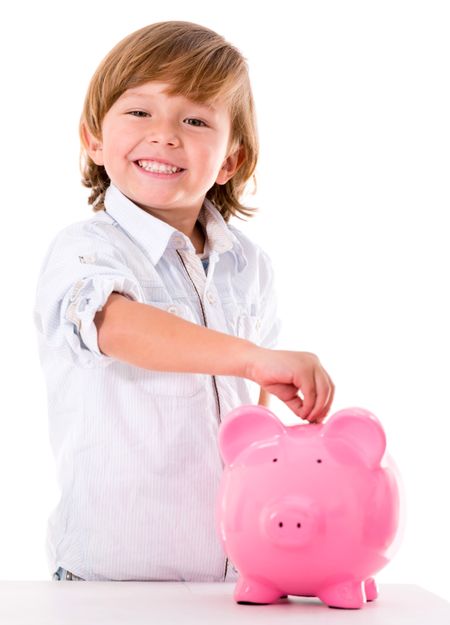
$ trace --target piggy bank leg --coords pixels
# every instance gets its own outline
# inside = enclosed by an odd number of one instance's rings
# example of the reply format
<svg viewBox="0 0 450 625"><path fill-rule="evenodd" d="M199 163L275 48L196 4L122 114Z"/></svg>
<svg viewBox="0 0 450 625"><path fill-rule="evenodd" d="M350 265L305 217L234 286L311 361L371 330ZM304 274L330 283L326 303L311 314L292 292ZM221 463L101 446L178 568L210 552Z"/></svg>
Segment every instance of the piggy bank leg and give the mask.
<svg viewBox="0 0 450 625"><path fill-rule="evenodd" d="M366 598L368 602L375 600L378 596L378 590L375 579L373 578L369 578L364 582L365 592Z"/></svg>
<svg viewBox="0 0 450 625"><path fill-rule="evenodd" d="M242 604L269 604L278 600L283 594L281 591L268 583L263 583L249 577L239 577L234 592L234 598L237 603Z"/></svg>
<svg viewBox="0 0 450 625"><path fill-rule="evenodd" d="M345 582L337 584L321 589L317 595L319 599L332 608L355 609L359 609L363 606L365 599L362 587L362 582Z"/></svg>

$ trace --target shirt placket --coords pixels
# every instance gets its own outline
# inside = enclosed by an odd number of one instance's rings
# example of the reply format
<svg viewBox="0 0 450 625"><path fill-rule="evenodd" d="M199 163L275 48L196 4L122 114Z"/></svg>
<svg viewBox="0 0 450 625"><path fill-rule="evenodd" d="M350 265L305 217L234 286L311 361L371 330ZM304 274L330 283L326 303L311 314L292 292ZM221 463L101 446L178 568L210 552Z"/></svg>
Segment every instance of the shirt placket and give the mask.
<svg viewBox="0 0 450 625"><path fill-rule="evenodd" d="M217 256L213 253L210 259L210 265L207 278L202 264L200 259L193 251L182 249L178 249L177 253L199 300L203 324L206 328L210 326L206 309L205 296L209 304L214 304L216 300L216 296L210 286ZM212 376L212 380L217 404L218 421L220 424L221 418L221 406L219 393L215 376Z"/></svg>
<svg viewBox="0 0 450 625"><path fill-rule="evenodd" d="M181 249L176 251L198 296L201 309L204 326L208 328L208 320L204 298L205 294L210 304L214 303L214 294L210 287L215 265L218 259L217 253L213 251L210 257L210 263L207 277L200 259L195 253ZM218 422L221 423L221 404L216 378L213 374L212 380L217 406ZM225 558L223 576L223 580L226 580L228 572L228 558Z"/></svg>

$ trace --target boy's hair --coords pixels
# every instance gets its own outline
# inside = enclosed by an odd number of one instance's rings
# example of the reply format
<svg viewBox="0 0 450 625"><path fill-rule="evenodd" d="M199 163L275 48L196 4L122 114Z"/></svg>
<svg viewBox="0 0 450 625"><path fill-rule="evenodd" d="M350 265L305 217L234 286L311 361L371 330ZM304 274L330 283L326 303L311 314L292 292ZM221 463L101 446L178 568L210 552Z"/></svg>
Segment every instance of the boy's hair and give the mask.
<svg viewBox="0 0 450 625"><path fill-rule="evenodd" d="M242 161L236 174L224 185L214 184L207 194L227 222L232 215L242 214L250 217L254 209L242 206L239 201L248 180L253 177L258 155L258 140L253 99L246 61L238 50L217 33L203 26L183 21L169 21L149 25L131 34L117 44L103 60L93 76L87 92L80 124L82 183L92 190L88 201L96 211L104 208L104 196L110 180L104 167L96 165L86 152L81 129L83 123L97 139L101 139L101 127L105 115L117 99L129 88L133 88L151 80L169 83L168 95L180 95L201 103L212 102L217 99L228 104L231 120L231 145L236 149L241 148Z"/></svg>

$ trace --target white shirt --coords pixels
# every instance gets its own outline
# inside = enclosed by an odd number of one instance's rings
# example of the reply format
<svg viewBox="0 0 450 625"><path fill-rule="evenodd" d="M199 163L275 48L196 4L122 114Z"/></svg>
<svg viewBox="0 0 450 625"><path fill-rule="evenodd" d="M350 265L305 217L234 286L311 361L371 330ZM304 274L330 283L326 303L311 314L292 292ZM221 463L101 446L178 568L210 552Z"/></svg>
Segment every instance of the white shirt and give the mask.
<svg viewBox="0 0 450 625"><path fill-rule="evenodd" d="M230 410L244 403L255 403L248 381L235 377L149 371L103 355L99 350L94 316L115 290L137 301L159 307L189 321L244 338L267 347L274 347L278 331L271 264L266 254L233 226L227 224L214 206L206 199L199 218L206 232L209 263L207 275L189 237L139 208L112 185L106 192L105 210L62 230L53 241L42 266L37 288L35 315L41 361L47 383L50 438L55 457L61 498L49 522L47 546L50 570L54 571L60 566L87 580L161 580L218 581L234 579L235 571L226 560L215 529L214 515L217 491L223 467L216 442L220 421Z"/></svg>

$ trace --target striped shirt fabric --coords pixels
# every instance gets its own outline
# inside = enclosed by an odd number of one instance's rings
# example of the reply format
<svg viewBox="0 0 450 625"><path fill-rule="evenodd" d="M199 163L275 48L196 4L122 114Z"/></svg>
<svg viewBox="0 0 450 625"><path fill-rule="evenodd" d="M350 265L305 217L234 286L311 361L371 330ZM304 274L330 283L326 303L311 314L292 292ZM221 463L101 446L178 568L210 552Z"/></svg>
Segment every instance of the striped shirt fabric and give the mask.
<svg viewBox="0 0 450 625"><path fill-rule="evenodd" d="M166 223L151 216L125 197L115 186L108 187L104 210L57 233L49 248L38 278L34 315L40 358L47 386L50 439L55 458L61 497L49 520L47 542L49 566L52 573L61 567L86 580L149 580L226 581L235 579L235 569L226 559L216 532L214 514L218 486L223 468L217 445L218 425L230 410L244 403L256 403L259 389L251 383L238 377L151 371L133 366L100 353L94 317L114 290L136 301L155 306L194 323L237 336L273 349L279 332L273 284L273 274L268 255L232 225L227 224L212 203L205 199L199 218L206 235L205 259L197 255L189 238Z"/></svg>

